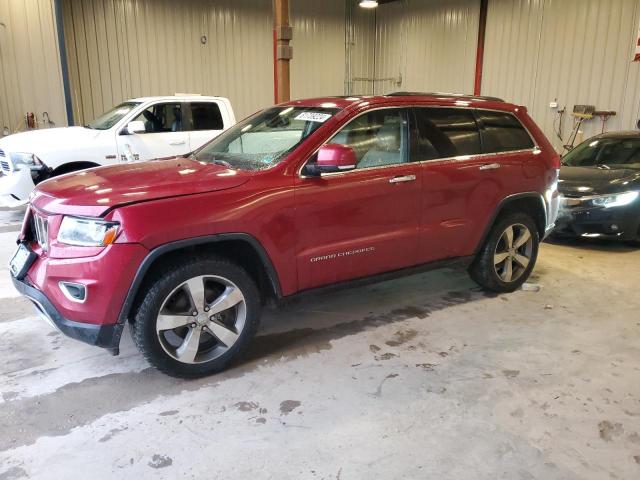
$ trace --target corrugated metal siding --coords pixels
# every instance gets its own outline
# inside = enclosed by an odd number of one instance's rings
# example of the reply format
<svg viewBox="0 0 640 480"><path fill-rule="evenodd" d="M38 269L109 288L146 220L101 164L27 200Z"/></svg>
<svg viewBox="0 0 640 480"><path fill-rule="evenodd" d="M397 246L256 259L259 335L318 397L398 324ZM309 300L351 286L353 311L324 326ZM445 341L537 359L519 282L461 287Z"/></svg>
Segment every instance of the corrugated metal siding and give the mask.
<svg viewBox="0 0 640 480"><path fill-rule="evenodd" d="M622 127L631 129L640 128L640 63L634 63L629 66L629 71L625 88L625 93L623 103L626 107L625 107L621 116L621 123Z"/></svg>
<svg viewBox="0 0 640 480"><path fill-rule="evenodd" d="M346 4L345 0L328 0L320 2L314 2L294 0L290 4L290 15L293 28L293 39L291 43L294 51L293 59L291 63L291 99L320 96L343 95L345 87L345 26Z"/></svg>
<svg viewBox="0 0 640 480"><path fill-rule="evenodd" d="M128 98L151 95L168 95L178 92L229 97L239 119L273 102L272 23L271 0L184 0L180 2L169 0L63 0L63 8L75 119L77 123L84 123L119 102ZM207 35L207 43L203 45L200 40L202 35Z"/></svg>
<svg viewBox="0 0 640 480"><path fill-rule="evenodd" d="M374 75L376 79L374 86L374 93L379 94L397 91L403 88L403 80L406 76L407 70L407 64L406 60L407 48L408 25L405 18L406 10L405 4L400 2L379 6L376 13L375 42L375 52Z"/></svg>
<svg viewBox="0 0 640 480"><path fill-rule="evenodd" d="M489 4L489 10L485 43L485 54L482 87L482 93L497 96L526 105L533 105L535 85L538 70L539 46L543 13L543 0L510 0L506 3L499 0L491 0Z"/></svg>
<svg viewBox="0 0 640 480"><path fill-rule="evenodd" d="M489 4L483 85L482 94L500 96L528 107L531 115L559 148L561 142L554 135L555 110L549 109L549 103L555 99L570 112L575 104L593 104L600 110L614 110L619 113L607 123L607 130L632 129L639 115L640 93L640 64L631 62L640 11L637 0L491 0ZM602 126L598 118L582 124L585 137L599 132ZM563 130L566 137L573 124L570 117L565 120Z"/></svg>
<svg viewBox="0 0 640 480"><path fill-rule="evenodd" d="M376 82L377 93L384 93L395 90L436 91L472 93L473 89L479 13L479 1L459 0L403 0L405 1L380 6L377 10L376 47L376 77L392 79ZM403 80L400 85L394 80L400 76Z"/></svg>
<svg viewBox="0 0 640 480"><path fill-rule="evenodd" d="M0 132L6 126L12 132L25 129L24 114L32 111L36 116L39 127L53 126L46 123L43 119L43 112L47 112L51 121L57 126L66 126L66 120L60 59L58 49L53 0L0 0Z"/></svg>
<svg viewBox="0 0 640 480"><path fill-rule="evenodd" d="M85 122L123 99L143 95L170 94L178 91L229 96L239 118L273 102L271 0L186 0L179 3L167 0L62 0L76 122ZM575 103L588 103L619 112L607 125L608 129L634 128L640 113L640 63L630 63L640 12L638 0L490 0L482 93L496 95L526 106L551 139L555 114L547 105L555 99L570 111ZM389 80L374 83L377 94L397 89L472 92L479 0L408 0L381 6L373 11L359 8L354 0L330 0L326 2L291 2L293 31L292 97L349 93L374 93L372 78L403 78L400 86ZM40 121L45 110L57 125L65 125L65 110L52 0L0 0L0 121L12 129L21 124L25 112L34 111ZM584 124L585 135L596 133L601 128L598 119ZM572 125L569 117L564 124L565 136ZM209 36L207 45L200 44L201 34Z"/></svg>
<svg viewBox="0 0 640 480"><path fill-rule="evenodd" d="M372 80L374 76L375 54L376 10L365 9L357 7L355 2L347 1L347 7L346 58L345 94L349 95L368 94L374 93L374 86Z"/></svg>

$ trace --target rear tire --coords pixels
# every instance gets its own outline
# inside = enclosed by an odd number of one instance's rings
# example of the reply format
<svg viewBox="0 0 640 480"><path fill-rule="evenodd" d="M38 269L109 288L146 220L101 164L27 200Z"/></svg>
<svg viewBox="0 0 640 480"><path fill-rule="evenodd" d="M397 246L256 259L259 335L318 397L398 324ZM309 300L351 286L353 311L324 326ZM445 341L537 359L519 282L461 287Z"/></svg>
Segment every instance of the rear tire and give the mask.
<svg viewBox="0 0 640 480"><path fill-rule="evenodd" d="M244 269L228 260L217 257L199 257L169 265L149 287L130 327L135 344L150 364L159 370L171 376L183 378L196 378L223 371L243 353L257 330L261 311L260 295L254 281Z"/></svg>
<svg viewBox="0 0 640 480"><path fill-rule="evenodd" d="M519 288L528 278L535 265L539 247L539 234L538 229L533 219L525 213L515 212L500 217L493 226L486 240L469 269L470 277L483 288L498 293L512 292Z"/></svg>

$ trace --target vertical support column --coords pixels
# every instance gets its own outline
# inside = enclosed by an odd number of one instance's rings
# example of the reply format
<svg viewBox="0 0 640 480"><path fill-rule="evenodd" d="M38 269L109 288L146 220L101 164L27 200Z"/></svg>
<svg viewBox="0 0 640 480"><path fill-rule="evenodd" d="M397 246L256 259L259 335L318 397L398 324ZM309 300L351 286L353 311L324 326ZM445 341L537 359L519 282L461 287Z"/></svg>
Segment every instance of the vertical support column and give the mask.
<svg viewBox="0 0 640 480"><path fill-rule="evenodd" d="M289 43L292 38L292 28L289 23L289 0L273 0L274 30L274 99L275 103L285 102L290 100L290 61L292 57L292 48Z"/></svg>
<svg viewBox="0 0 640 480"><path fill-rule="evenodd" d="M475 76L474 89L474 95L480 95L481 91L483 68L484 52L486 28L488 5L488 0L480 0L479 28L478 33Z"/></svg>
<svg viewBox="0 0 640 480"><path fill-rule="evenodd" d="M73 108L69 76L69 71L63 21L62 0L54 0L54 10L56 26L58 46L60 57L62 78L66 112L68 126L74 126Z"/></svg>

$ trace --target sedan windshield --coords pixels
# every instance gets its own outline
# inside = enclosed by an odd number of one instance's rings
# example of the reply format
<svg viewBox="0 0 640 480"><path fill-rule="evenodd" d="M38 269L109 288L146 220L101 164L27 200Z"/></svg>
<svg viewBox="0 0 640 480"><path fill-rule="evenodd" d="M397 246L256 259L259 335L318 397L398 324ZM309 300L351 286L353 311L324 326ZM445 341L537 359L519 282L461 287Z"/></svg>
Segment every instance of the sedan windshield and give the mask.
<svg viewBox="0 0 640 480"><path fill-rule="evenodd" d="M126 115L139 105L140 105L140 102L125 102L104 113L96 119L85 126L88 128L100 130L106 130L112 127L122 119Z"/></svg>
<svg viewBox="0 0 640 480"><path fill-rule="evenodd" d="M563 159L563 164L569 166L602 168L602 169L625 168L640 169L640 137L632 137L630 138L604 138L588 140L577 147L565 155Z"/></svg>
<svg viewBox="0 0 640 480"><path fill-rule="evenodd" d="M296 148L299 144L339 110L334 108L304 107L273 107L260 112L236 125L193 154L191 158L203 162L220 164L232 169L253 170L260 170L269 168L277 164L290 152Z"/></svg>

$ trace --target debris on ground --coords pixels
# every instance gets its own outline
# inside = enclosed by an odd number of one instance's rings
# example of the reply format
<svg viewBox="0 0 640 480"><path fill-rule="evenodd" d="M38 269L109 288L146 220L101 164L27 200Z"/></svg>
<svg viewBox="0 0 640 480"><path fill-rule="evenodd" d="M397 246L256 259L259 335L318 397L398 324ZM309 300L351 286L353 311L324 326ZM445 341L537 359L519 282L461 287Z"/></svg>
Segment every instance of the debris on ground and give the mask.
<svg viewBox="0 0 640 480"><path fill-rule="evenodd" d="M521 287L522 290L525 291L539 292L542 288L542 285L534 283L524 283Z"/></svg>

